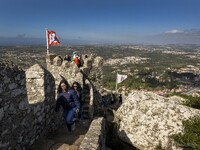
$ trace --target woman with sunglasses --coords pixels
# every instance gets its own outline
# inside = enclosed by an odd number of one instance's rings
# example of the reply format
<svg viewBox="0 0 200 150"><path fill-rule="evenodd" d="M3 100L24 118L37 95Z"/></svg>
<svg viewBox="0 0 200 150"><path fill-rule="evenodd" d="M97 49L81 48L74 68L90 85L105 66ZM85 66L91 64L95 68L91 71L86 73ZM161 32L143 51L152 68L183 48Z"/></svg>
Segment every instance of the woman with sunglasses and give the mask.
<svg viewBox="0 0 200 150"><path fill-rule="evenodd" d="M74 118L75 114L79 113L80 105L78 98L78 96L75 90L71 88L70 90L68 84L66 80L61 80L58 87L57 92L58 95L57 98L56 106L55 111L58 112L61 105L63 107L64 113L64 118L67 125L68 131L72 132L71 131L75 129Z"/></svg>

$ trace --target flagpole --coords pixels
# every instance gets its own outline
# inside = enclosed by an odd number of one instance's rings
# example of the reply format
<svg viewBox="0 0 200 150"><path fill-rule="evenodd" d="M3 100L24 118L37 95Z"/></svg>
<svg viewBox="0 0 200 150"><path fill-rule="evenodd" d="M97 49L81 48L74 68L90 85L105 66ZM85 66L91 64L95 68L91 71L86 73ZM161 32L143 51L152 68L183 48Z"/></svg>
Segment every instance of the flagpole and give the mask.
<svg viewBox="0 0 200 150"><path fill-rule="evenodd" d="M116 81L116 85L115 90L117 94L117 83L118 73L117 71Z"/></svg>
<svg viewBox="0 0 200 150"><path fill-rule="evenodd" d="M46 41L47 51L47 55L49 55L49 50L48 37L48 29L46 27Z"/></svg>

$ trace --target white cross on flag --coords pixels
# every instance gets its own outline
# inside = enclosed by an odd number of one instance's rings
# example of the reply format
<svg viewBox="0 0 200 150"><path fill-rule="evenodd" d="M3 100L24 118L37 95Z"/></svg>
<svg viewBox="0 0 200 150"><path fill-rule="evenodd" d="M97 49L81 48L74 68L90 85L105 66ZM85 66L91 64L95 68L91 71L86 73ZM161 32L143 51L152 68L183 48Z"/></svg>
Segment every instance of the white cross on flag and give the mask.
<svg viewBox="0 0 200 150"><path fill-rule="evenodd" d="M117 73L117 81L116 79L117 83L120 83L124 81L127 77L127 75L122 75Z"/></svg>

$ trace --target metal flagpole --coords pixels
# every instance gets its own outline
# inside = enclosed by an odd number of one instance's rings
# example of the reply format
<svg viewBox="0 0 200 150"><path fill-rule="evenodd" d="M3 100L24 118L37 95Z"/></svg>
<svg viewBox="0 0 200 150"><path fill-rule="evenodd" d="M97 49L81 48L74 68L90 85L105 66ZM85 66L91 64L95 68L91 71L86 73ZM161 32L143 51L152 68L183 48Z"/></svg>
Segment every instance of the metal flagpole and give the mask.
<svg viewBox="0 0 200 150"><path fill-rule="evenodd" d="M47 51L47 55L49 55L49 50L48 37L48 29L46 27L46 41Z"/></svg>

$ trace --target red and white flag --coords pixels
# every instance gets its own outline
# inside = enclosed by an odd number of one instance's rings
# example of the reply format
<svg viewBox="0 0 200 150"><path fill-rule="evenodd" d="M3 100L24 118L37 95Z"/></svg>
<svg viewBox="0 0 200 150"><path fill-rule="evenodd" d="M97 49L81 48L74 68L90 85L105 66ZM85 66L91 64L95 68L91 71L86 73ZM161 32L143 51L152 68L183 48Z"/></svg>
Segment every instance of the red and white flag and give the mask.
<svg viewBox="0 0 200 150"><path fill-rule="evenodd" d="M56 33L53 31L49 31L47 32L48 42L48 46L50 46L59 45L60 43L56 36Z"/></svg>
<svg viewBox="0 0 200 150"><path fill-rule="evenodd" d="M117 78L116 82L119 83L123 82L127 77L127 75L122 75L117 73Z"/></svg>

